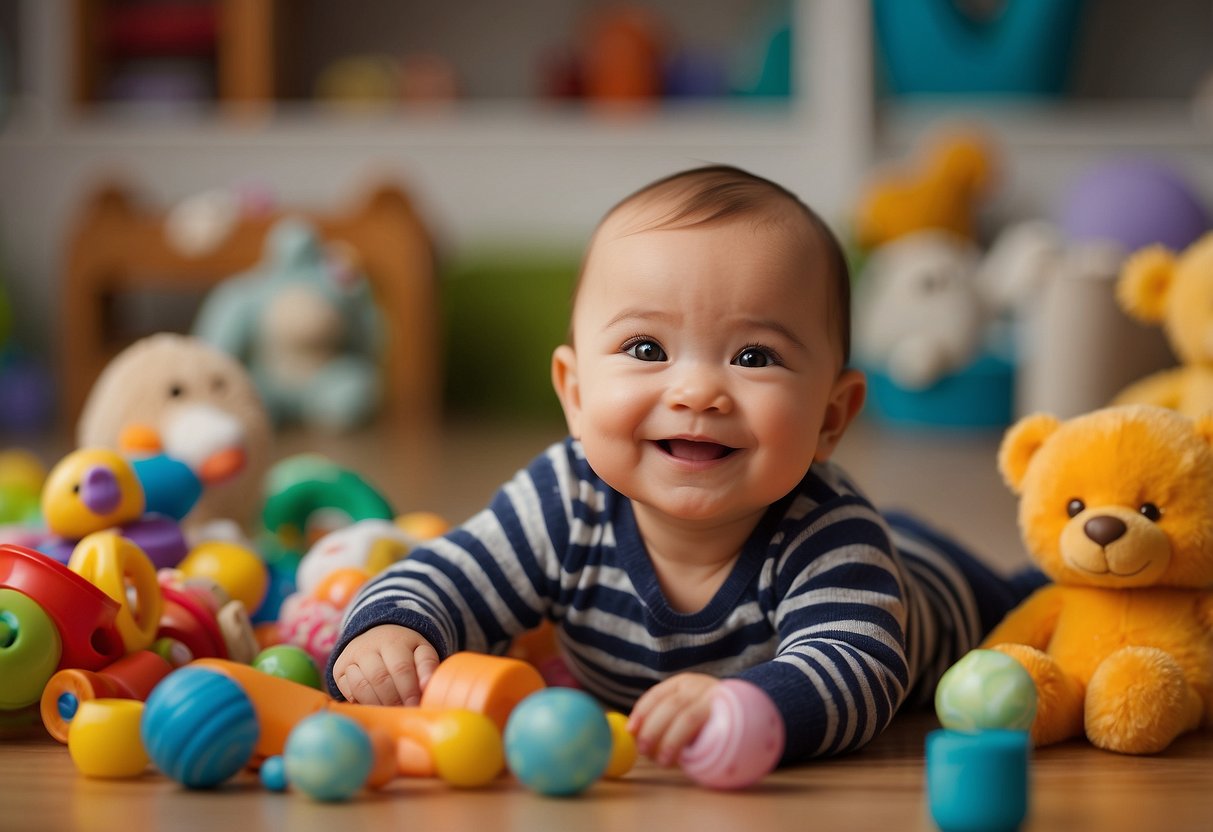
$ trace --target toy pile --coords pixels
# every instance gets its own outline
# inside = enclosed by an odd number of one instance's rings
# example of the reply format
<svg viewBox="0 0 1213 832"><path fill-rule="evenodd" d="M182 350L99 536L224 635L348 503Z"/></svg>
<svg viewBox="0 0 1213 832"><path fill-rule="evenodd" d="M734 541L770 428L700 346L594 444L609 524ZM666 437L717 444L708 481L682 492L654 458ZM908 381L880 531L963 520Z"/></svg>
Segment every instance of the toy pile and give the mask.
<svg viewBox="0 0 1213 832"><path fill-rule="evenodd" d="M0 535L0 727L42 726L67 749L80 773L97 778L139 777L152 765L188 788L215 788L244 770L257 771L266 789L295 791L321 801L345 800L400 776L437 776L455 787L483 786L507 769L530 790L549 795L579 794L603 777L623 777L637 757L622 714L607 714L591 696L571 687L548 687L555 674L541 636L530 641L531 660L463 653L445 659L427 686L420 707L374 707L335 701L324 690L322 674L337 638L344 610L367 580L447 529L444 519L428 512L397 514L387 499L358 473L317 454L299 454L269 466L269 419L248 373L234 359L198 338L161 334L136 343L114 359L91 393L80 422L81 445L45 472L31 455L15 450L0 456L0 482L12 496ZM687 775L708 788L743 788L773 770L783 750L783 721L766 695L746 682L724 682L709 722L680 760Z"/></svg>

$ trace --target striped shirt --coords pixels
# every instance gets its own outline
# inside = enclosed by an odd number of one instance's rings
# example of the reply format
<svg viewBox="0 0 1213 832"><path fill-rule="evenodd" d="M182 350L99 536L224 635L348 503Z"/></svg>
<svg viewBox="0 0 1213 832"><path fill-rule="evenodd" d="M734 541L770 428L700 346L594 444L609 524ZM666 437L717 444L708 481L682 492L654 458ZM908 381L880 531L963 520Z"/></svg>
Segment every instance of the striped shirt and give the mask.
<svg viewBox="0 0 1213 832"><path fill-rule="evenodd" d="M928 699L941 672L980 641L983 628L974 593L951 552L945 552L911 524L892 527L834 464L815 464L797 488L767 510L720 589L705 607L693 613L677 612L666 602L638 530L629 499L607 486L591 470L576 440L554 444L498 491L490 506L445 536L425 545L372 580L351 604L329 666L328 683L335 697L331 663L351 639L374 626L391 622L419 631L443 657L457 650L505 653L513 638L550 618L568 669L581 685L608 705L626 711L646 689L678 672L691 671L750 680L766 691L780 709L787 731L784 763L857 749L879 734L907 698Z"/></svg>

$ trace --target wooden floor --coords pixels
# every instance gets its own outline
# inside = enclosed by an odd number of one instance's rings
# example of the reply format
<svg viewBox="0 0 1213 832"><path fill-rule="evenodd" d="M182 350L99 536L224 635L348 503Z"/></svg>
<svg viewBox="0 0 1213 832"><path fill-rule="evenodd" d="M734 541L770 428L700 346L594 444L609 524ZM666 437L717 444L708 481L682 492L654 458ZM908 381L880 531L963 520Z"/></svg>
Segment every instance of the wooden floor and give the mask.
<svg viewBox="0 0 1213 832"><path fill-rule="evenodd" d="M76 774L66 749L40 734L0 740L0 830L249 830L458 830L540 832L547 830L697 830L932 830L924 796L923 737L937 725L930 713L904 713L870 747L850 757L777 772L757 788L743 793L713 793L695 786L679 773L641 764L623 781L602 782L575 799L542 798L506 778L486 790L454 791L435 781L394 781L386 790L337 805L318 805L300 795L268 793L252 775L242 775L216 792L189 792L152 771L135 781L92 781ZM1037 751L1032 760L1029 830L1213 830L1213 731L1181 738L1168 752L1154 757L1126 757L1098 751L1079 741ZM838 457L878 503L908 508L937 522L1000 568L1010 570L1025 563L1015 529L1015 501L1000 481L994 466L998 436L892 432L862 423L848 439ZM290 433L280 441L279 454L318 450L361 472L384 491L399 510L434 509L456 522L482 506L505 478L561 433L560 425L509 426L462 423L421 447L384 429L328 440Z"/></svg>
<svg viewBox="0 0 1213 832"><path fill-rule="evenodd" d="M526 832L620 830L624 832L824 830L933 830L924 795L923 740L936 723L929 713L899 715L892 727L869 747L853 756L779 771L748 792L712 792L696 786L679 771L659 769L642 762L623 780L599 782L577 798L545 798L530 792L507 776L484 789L456 791L438 781L397 779L381 792L362 793L346 804L318 804L299 794L267 792L253 774L242 774L215 791L189 791L151 770L137 780L90 780L76 774L66 749L46 737L0 741L0 830L7 832L69 832L89 830L204 830L320 832L339 830L461 830ZM1124 832L1206 830L1213 828L1213 733L1183 737L1167 752L1157 757L1128 757L1102 752L1077 742L1037 751L1031 763L1030 812L1024 830Z"/></svg>

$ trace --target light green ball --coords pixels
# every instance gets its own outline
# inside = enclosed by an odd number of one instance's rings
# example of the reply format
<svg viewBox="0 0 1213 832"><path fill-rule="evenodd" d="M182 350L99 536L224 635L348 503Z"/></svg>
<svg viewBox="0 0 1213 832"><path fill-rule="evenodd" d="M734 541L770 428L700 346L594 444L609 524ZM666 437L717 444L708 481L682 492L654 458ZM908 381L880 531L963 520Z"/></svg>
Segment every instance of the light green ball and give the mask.
<svg viewBox="0 0 1213 832"><path fill-rule="evenodd" d="M1036 714L1037 696L1035 684L1026 669L1012 657L999 651L979 649L969 652L943 674L936 690L935 705L940 723L946 728L957 731L972 732L990 729L1029 730Z"/></svg>

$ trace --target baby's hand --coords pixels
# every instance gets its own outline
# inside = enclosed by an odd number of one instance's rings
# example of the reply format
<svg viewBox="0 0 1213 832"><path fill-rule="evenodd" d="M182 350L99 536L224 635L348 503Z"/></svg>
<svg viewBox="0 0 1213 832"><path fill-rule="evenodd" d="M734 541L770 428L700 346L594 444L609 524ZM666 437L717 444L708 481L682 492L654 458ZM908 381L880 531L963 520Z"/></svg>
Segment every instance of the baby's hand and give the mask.
<svg viewBox="0 0 1213 832"><path fill-rule="evenodd" d="M387 624L375 627L358 636L347 645L334 664L333 673L337 687L347 700L361 704L418 706L421 693L439 663L437 652L425 638L415 631L397 625Z"/></svg>
<svg viewBox="0 0 1213 832"><path fill-rule="evenodd" d="M697 673L680 673L652 687L641 696L633 708L628 725L629 731L636 737L638 750L654 759L659 765L668 766L677 763L681 751L697 737L710 715L712 695L720 680L709 675Z"/></svg>

